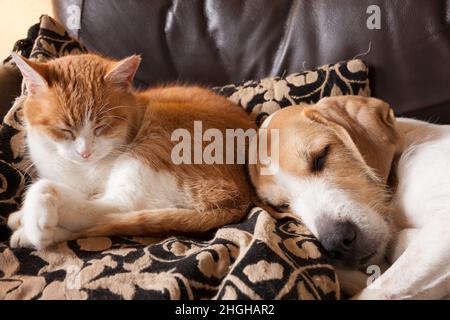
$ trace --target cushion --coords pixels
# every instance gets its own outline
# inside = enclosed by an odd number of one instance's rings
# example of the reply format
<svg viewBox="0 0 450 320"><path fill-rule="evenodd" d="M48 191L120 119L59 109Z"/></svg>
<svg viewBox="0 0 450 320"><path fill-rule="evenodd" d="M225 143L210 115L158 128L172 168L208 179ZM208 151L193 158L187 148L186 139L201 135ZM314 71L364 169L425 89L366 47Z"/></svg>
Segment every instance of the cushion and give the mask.
<svg viewBox="0 0 450 320"><path fill-rule="evenodd" d="M314 70L274 77L270 77L260 80L252 80L243 82L237 85L233 84L220 87L212 88L215 92L227 96L230 100L244 108L257 123L261 123L270 114L281 108L302 103L314 103L324 97L342 95L357 95L370 97L370 90L367 65L361 60L357 59L325 65Z"/></svg>
<svg viewBox="0 0 450 320"><path fill-rule="evenodd" d="M6 226L7 216L18 208L25 188L36 176L24 149L24 131L21 120L21 105L24 97L19 97L6 116L0 129L0 241L0 298L27 299L49 298L58 299L239 299L340 299L339 285L334 269L328 262L320 245L299 219L288 217L276 220L260 208L254 208L245 220L240 223L223 227L205 239L174 237L164 239L129 237L101 237L71 241L40 251L25 248L13 249L8 246L7 240L10 234ZM361 60L352 60L297 74L254 81L213 89L244 107L254 119L260 119L281 107L300 102L314 102L326 95L341 94L353 94L370 95L367 77L368 69ZM32 47L18 48L25 56L42 61L66 55L87 52L86 48L68 35L64 29L48 16L42 16L35 37L26 41Z"/></svg>

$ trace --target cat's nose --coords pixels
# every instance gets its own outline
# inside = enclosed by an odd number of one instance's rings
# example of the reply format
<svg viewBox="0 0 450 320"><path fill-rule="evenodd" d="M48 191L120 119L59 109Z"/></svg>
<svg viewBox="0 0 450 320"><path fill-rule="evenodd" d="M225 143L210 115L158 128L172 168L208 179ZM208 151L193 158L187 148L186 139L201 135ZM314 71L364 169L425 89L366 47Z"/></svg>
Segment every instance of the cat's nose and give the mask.
<svg viewBox="0 0 450 320"><path fill-rule="evenodd" d="M83 158L85 159L89 158L92 154L92 152L88 151L78 151L79 155Z"/></svg>

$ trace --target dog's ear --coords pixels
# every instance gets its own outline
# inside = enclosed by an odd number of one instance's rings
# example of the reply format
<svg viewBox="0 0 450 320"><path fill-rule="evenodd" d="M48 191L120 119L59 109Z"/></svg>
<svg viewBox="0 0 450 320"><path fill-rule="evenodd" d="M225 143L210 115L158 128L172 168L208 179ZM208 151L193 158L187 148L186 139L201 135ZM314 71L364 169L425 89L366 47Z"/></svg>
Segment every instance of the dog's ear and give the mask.
<svg viewBox="0 0 450 320"><path fill-rule="evenodd" d="M321 100L315 105L304 109L304 113L307 118L320 123L333 129L341 140L352 150L354 154L366 163L369 167L373 169L378 177L387 182L393 161L401 153L403 146L403 140L397 128L396 121L393 111L388 104L378 99L352 96L329 97Z"/></svg>

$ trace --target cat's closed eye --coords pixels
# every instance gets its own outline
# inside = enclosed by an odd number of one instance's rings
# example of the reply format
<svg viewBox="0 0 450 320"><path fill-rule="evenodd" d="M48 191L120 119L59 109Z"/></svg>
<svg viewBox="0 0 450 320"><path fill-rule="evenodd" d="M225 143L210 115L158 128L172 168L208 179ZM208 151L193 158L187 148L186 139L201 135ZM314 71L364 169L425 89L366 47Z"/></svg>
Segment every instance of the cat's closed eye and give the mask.
<svg viewBox="0 0 450 320"><path fill-rule="evenodd" d="M99 125L101 126L97 126L94 130L95 137L96 136L98 137L107 126L108 125Z"/></svg>
<svg viewBox="0 0 450 320"><path fill-rule="evenodd" d="M72 139L75 139L75 135L73 131L69 129L62 128L59 128L57 129L65 135L65 137Z"/></svg>

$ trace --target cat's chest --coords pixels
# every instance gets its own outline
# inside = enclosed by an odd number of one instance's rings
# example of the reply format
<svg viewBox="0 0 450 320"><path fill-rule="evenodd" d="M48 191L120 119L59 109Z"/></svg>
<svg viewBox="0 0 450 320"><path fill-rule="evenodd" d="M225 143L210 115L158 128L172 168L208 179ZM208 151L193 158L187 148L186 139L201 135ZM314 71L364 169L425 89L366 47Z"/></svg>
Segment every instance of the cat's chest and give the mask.
<svg viewBox="0 0 450 320"><path fill-rule="evenodd" d="M106 163L94 166L89 164L79 165L68 161L54 154L51 156L38 152L33 152L32 150L31 155L34 165L37 170L39 178L44 178L69 186L89 196L93 196L104 191L111 168L113 164Z"/></svg>
<svg viewBox="0 0 450 320"><path fill-rule="evenodd" d="M179 177L170 171L158 170L137 159L124 154L116 158L104 159L92 165L88 162L80 164L74 163L61 157L55 150L51 151L48 147L36 143L28 146L31 156L40 178L45 178L63 184L84 194L89 198L103 196L122 203L121 205L132 210L155 209L159 208L178 207L188 208L192 206L192 198L189 192L182 190L179 184Z"/></svg>
<svg viewBox="0 0 450 320"><path fill-rule="evenodd" d="M37 165L38 172L40 177L49 179L69 186L89 196L93 196L100 193L103 193L106 185L108 175L112 167L108 165L101 166L79 165L68 163L65 161L57 161L60 159L53 159L53 161L49 161L44 164Z"/></svg>
<svg viewBox="0 0 450 320"><path fill-rule="evenodd" d="M133 210L153 209L171 207L189 207L191 201L189 196L180 191L175 176L169 173L157 171L135 159L125 157L108 161L103 161L94 165L87 163L81 165L70 162L55 154L51 157L41 152L31 152L32 157L40 178L45 178L65 185L77 190L90 198L106 194L114 199L118 196L125 201L126 206Z"/></svg>

